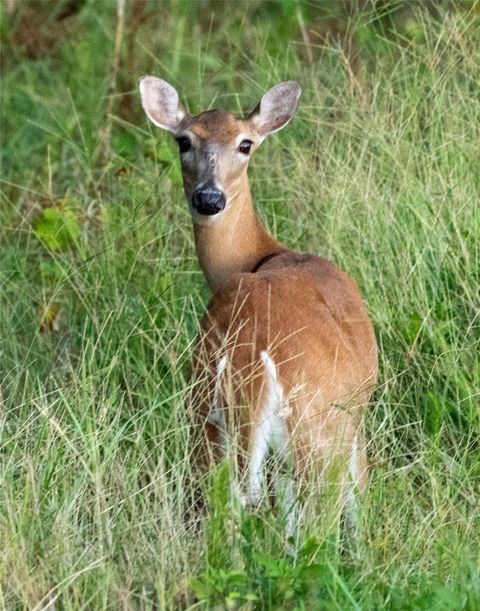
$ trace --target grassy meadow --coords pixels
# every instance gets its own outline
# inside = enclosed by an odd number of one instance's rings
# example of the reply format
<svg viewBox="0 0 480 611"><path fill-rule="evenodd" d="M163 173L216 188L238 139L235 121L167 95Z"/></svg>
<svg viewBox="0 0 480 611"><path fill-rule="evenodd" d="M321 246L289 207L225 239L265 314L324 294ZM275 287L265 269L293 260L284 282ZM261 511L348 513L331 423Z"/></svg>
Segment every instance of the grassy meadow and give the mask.
<svg viewBox="0 0 480 611"><path fill-rule="evenodd" d="M48 3L19 1L2 3L0 348L0 609L171 609L474 610L480 608L480 320L480 6L474 2L436 2L425 12L422 3L253 1L241 3L126 0L123 21L113 0L88 0L75 4L58 0ZM253 108L266 89L290 77L304 85L298 114L285 130L269 138L251 160L250 178L257 211L271 231L291 248L327 256L357 280L374 323L380 351L381 378L366 417L371 478L356 542L344 543L330 502L318 491L317 511L302 523L296 559L284 551L281 521L272 509L258 515L231 515L223 466L210 476L208 510L201 528L192 528L184 515L190 447L184 411L191 347L210 293L196 263L189 213L183 196L176 144L170 136L148 124L140 105L136 79L145 73L160 76L178 88L190 113L217 107L240 113Z"/></svg>

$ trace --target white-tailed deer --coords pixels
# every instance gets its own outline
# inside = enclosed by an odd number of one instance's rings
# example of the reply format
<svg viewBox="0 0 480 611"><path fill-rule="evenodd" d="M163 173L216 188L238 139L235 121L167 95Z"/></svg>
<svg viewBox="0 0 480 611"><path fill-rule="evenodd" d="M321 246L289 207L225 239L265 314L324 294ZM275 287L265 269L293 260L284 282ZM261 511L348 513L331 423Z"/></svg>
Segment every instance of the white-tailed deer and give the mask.
<svg viewBox="0 0 480 611"><path fill-rule="evenodd" d="M254 212L247 174L248 159L265 138L285 126L295 113L301 92L300 84L291 80L280 84L266 92L253 112L242 119L220 110L212 110L193 116L182 110L176 90L165 81L149 76L141 78L140 89L144 111L155 125L171 132L179 145L185 192L193 219L196 250L201 268L214 295L203 319L193 358L193 415L205 442L198 445L197 461L224 456L230 439L237 434L238 446L237 464L241 478L240 497L245 504L258 504L265 489L267 459L273 453L292 465L295 478L300 480L314 472L322 472L334 458L344 462L340 478L348 519L354 519L355 489L364 490L367 479L367 462L361 415L377 379L377 349L373 330L355 282L330 262L316 255L296 253L270 236ZM291 479L284 490L291 497Z"/></svg>

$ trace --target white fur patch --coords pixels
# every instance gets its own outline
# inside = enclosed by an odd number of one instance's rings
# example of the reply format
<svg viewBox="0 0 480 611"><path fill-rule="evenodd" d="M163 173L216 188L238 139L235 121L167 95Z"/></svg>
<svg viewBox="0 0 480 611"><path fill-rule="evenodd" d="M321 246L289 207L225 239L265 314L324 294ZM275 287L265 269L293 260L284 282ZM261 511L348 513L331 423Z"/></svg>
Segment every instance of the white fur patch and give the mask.
<svg viewBox="0 0 480 611"><path fill-rule="evenodd" d="M270 449L280 456L288 454L288 432L285 421L281 414L284 397L283 389L278 380L276 365L267 352L263 351L260 355L265 368L266 378L266 387L265 402L259 409L257 422L253 425L250 454L247 466L247 480L245 493L241 502L245 505L257 505L261 499L265 481L265 462Z"/></svg>
<svg viewBox="0 0 480 611"><path fill-rule="evenodd" d="M358 458L357 454L358 450L357 434L353 438L349 461L347 489L347 494L345 508L345 516L347 528L353 531L356 527L357 521L357 506L356 493L359 483L358 462Z"/></svg>

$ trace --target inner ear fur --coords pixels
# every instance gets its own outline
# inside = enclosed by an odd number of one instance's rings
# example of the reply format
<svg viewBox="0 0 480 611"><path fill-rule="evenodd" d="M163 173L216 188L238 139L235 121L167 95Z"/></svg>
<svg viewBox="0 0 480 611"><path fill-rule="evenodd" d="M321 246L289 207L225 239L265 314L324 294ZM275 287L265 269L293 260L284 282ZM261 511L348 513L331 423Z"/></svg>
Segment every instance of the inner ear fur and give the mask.
<svg viewBox="0 0 480 611"><path fill-rule="evenodd" d="M156 126L174 133L185 115L185 113L179 102L179 97L175 88L167 82L156 77L150 76L145 76L140 79L139 85L142 105L148 117Z"/></svg>
<svg viewBox="0 0 480 611"><path fill-rule="evenodd" d="M285 81L273 87L264 94L256 108L249 117L259 135L264 138L264 137L281 129L289 122L296 112L301 93L301 85L296 81Z"/></svg>

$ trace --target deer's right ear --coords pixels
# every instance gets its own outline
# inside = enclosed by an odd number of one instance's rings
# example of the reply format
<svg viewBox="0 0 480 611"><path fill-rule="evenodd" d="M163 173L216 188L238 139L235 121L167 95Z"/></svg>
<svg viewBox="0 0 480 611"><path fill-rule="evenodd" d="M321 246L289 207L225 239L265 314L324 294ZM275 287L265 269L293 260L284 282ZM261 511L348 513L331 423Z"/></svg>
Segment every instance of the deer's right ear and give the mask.
<svg viewBox="0 0 480 611"><path fill-rule="evenodd" d="M142 105L149 119L157 126L171 132L175 132L180 122L184 118L185 114L179 103L179 97L175 88L165 81L161 79L151 76L141 77L139 85Z"/></svg>

